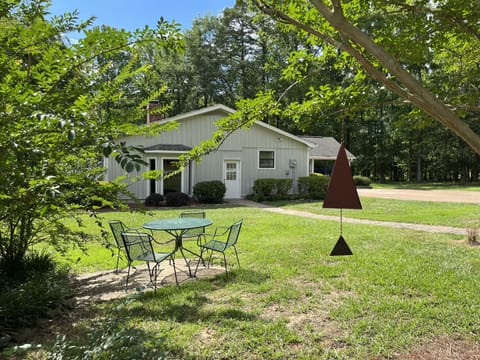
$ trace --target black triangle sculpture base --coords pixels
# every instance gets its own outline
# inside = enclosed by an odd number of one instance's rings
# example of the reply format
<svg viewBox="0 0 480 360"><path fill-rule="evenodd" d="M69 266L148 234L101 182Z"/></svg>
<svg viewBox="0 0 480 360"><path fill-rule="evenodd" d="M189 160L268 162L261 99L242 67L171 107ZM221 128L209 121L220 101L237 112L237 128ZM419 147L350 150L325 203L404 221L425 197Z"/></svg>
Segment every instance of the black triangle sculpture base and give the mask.
<svg viewBox="0 0 480 360"><path fill-rule="evenodd" d="M353 255L353 254L348 245L344 239L342 235L341 234L338 240L330 254L330 256L332 256Z"/></svg>

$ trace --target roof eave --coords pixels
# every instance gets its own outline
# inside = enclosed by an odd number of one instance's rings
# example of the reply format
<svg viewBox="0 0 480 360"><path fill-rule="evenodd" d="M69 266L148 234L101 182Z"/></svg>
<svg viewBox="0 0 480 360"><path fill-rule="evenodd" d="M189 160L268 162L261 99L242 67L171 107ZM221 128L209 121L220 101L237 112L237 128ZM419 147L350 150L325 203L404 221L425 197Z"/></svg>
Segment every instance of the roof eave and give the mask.
<svg viewBox="0 0 480 360"><path fill-rule="evenodd" d="M187 153L190 151L186 150L144 150L144 153L150 154L153 153L170 153L175 154L182 153Z"/></svg>
<svg viewBox="0 0 480 360"><path fill-rule="evenodd" d="M272 131L282 135L298 142L302 143L311 149L315 148L316 144L313 143L303 139L297 136L280 129L277 128L264 122L257 120L254 123Z"/></svg>
<svg viewBox="0 0 480 360"><path fill-rule="evenodd" d="M193 117L197 116L216 111L223 111L227 115L234 114L236 110L221 104L211 106L207 107L181 114L158 121L153 123L161 124L173 121L176 121Z"/></svg>
<svg viewBox="0 0 480 360"><path fill-rule="evenodd" d="M309 159L318 160L336 160L336 156L309 156ZM356 158L356 157L352 155L352 156L347 155L348 160L355 160Z"/></svg>

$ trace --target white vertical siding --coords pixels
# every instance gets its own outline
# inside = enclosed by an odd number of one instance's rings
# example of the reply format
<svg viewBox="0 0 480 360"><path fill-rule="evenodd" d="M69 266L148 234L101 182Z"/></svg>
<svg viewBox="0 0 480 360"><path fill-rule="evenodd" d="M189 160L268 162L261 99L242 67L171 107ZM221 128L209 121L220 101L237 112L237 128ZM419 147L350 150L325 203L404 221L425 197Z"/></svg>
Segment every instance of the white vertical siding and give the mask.
<svg viewBox="0 0 480 360"><path fill-rule="evenodd" d="M223 181L223 163L225 159L241 161L242 191L242 197L250 193L255 179L262 178L291 178L295 181L298 177L308 175L308 148L306 144L286 134L276 132L266 127L255 124L249 130L237 130L223 143L219 150L206 155L199 164L194 164L193 179L194 184L201 181L218 180ZM193 147L210 138L216 129L214 122L224 116L225 112L213 112L194 117L180 120L178 128L172 131L160 133L156 136L132 136L121 140L130 145L142 145L146 147L161 144L179 144ZM275 149L275 169L258 169L258 149ZM111 180L126 174L111 157L106 163L108 169L107 174L107 179ZM140 180L130 185L129 189L140 199L145 199L147 192L147 180ZM159 165L163 157L174 157L174 154L150 154L145 154L145 159L155 157ZM182 188L188 193L189 175L184 174ZM141 172L132 174L141 178L141 173L149 167L142 167ZM290 160L296 160L296 168L290 168Z"/></svg>

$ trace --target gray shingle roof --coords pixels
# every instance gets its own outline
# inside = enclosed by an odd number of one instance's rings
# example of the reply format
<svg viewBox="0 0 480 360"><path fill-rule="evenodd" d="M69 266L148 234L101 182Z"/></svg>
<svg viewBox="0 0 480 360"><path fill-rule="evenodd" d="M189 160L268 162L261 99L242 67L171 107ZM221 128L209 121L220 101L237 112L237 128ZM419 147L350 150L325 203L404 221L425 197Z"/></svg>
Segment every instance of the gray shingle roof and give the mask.
<svg viewBox="0 0 480 360"><path fill-rule="evenodd" d="M144 151L149 152L155 152L162 151L175 152L173 151L179 152L183 152L190 151L192 148L188 146L180 144L156 144L158 145L149 146L144 148Z"/></svg>
<svg viewBox="0 0 480 360"><path fill-rule="evenodd" d="M337 156L340 147L340 143L336 139L332 137L310 136L298 136L301 138L317 145L315 148L311 149L309 155L310 159L323 160L335 160ZM348 160L352 160L356 158L353 154L346 150Z"/></svg>

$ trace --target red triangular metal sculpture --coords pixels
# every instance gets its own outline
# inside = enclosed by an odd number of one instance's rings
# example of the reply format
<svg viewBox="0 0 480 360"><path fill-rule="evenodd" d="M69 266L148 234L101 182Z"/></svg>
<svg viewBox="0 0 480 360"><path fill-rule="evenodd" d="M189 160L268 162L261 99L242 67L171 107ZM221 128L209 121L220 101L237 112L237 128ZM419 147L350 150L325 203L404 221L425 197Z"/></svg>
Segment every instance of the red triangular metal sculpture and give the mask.
<svg viewBox="0 0 480 360"><path fill-rule="evenodd" d="M352 175L345 149L343 142L342 142L337 155L329 182L325 199L323 204L323 208L340 208L340 236L331 253L330 256L348 255L354 255L342 235L342 209L363 209L360 201Z"/></svg>
<svg viewBox="0 0 480 360"><path fill-rule="evenodd" d="M342 143L338 152L334 165L328 186L326 196L323 204L323 208L361 209L362 208L353 178L343 143Z"/></svg>
<svg viewBox="0 0 480 360"><path fill-rule="evenodd" d="M342 235L341 234L338 240L330 254L330 256L349 255L353 255L353 254L348 245L344 239Z"/></svg>

